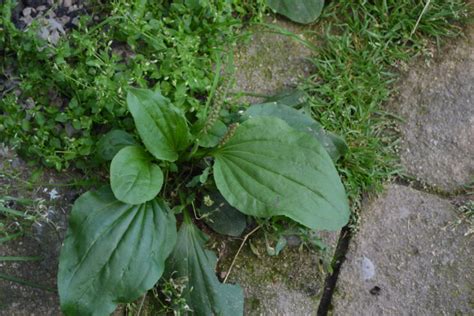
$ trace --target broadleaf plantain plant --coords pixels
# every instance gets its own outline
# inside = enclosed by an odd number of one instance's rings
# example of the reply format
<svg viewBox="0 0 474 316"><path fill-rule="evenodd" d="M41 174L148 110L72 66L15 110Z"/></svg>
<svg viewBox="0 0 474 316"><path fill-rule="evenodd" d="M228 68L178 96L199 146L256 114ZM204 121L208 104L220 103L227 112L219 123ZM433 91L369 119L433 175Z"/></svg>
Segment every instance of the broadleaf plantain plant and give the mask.
<svg viewBox="0 0 474 316"><path fill-rule="evenodd" d="M239 286L220 283L215 274L216 256L204 247L208 237L196 227L187 210L197 201L202 201L200 216L215 224L231 220L237 225L221 225L221 232L236 236L245 228L245 215L263 218L285 216L311 229L326 230L337 230L347 223L350 214L346 194L331 158L336 159L347 149L343 140L332 134L326 133L318 123L302 112L282 102L275 101L252 106L246 112L228 126L218 119L220 106L216 105L206 119L198 120L191 128L184 113L158 92L130 87L127 98L128 108L134 119L143 147L132 136L122 131L111 131L103 137L98 155L104 159L112 159L110 169L110 186L87 192L77 199L73 207L66 239L61 252L58 277L58 286L62 310L67 315L109 315L118 304L136 300L154 286L164 273L189 280L183 296L196 315L241 315L243 311L243 291ZM177 234L175 215L179 213L183 221ZM287 95L280 100L293 100Z"/></svg>

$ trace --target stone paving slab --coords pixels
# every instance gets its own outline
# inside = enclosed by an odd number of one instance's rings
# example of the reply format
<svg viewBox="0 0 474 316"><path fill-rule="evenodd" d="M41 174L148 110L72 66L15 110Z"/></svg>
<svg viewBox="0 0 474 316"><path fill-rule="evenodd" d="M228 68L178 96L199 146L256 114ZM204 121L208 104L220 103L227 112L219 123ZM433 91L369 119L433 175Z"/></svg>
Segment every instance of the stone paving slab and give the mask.
<svg viewBox="0 0 474 316"><path fill-rule="evenodd" d="M444 199L403 186L389 184L384 195L375 200L362 210L360 230L351 242L347 256L340 273L333 299L333 315L474 315L474 235L466 235L469 228L466 223L459 224L459 215L449 201Z"/></svg>
<svg viewBox="0 0 474 316"><path fill-rule="evenodd" d="M400 93L394 109L405 121L401 126L402 138L401 159L409 174L414 176L423 181L449 191L456 189L465 184L474 181L474 26L467 30L467 39L459 41L457 45L429 67L425 65L412 67L408 75L399 85Z"/></svg>
<svg viewBox="0 0 474 316"><path fill-rule="evenodd" d="M247 92L265 95L273 95L285 90L291 89L297 86L301 79L308 76L315 69L309 59L312 55L312 50L290 36L276 33L270 29L262 26L255 26L246 31L252 32L251 38L245 43L238 46L234 55L235 77L235 86L231 91L236 93L243 92ZM307 26L302 26L280 19L267 19L266 22L276 27L282 28L289 31L303 40L309 39L304 32L309 30ZM244 100L251 103L262 101L262 98L252 97L248 97Z"/></svg>

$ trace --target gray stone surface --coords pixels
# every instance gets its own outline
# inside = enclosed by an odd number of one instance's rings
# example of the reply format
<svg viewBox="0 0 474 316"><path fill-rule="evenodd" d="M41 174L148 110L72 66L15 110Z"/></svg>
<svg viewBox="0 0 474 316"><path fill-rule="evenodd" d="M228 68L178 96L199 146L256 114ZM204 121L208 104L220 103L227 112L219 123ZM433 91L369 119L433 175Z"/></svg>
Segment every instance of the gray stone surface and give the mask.
<svg viewBox="0 0 474 316"><path fill-rule="evenodd" d="M251 241L254 251L252 251L248 241L237 258L234 267L229 276L229 282L239 284L244 289L245 301L245 315L316 315L319 304L323 291L325 279L328 273L327 268L332 259L337 242L338 233L321 232L319 236L327 246L326 251L316 251L296 246L285 248L276 258L267 255L264 236L257 234ZM229 267L239 245L241 241L237 240L232 243L227 243L226 247L230 248L220 260L219 271L228 271Z"/></svg>
<svg viewBox="0 0 474 316"><path fill-rule="evenodd" d="M313 69L312 64L308 59L312 54L311 50L299 41L289 36L275 33L275 31L262 26L256 26L247 31L252 32L251 38L245 43L237 47L234 58L236 86L231 90L234 92L246 92L267 95L272 95L282 91L282 90L294 88L302 78L307 77ZM287 30L302 40L310 40L305 33L309 28L279 19L268 20L267 23ZM248 97L246 101L252 103L262 100L254 97Z"/></svg>
<svg viewBox="0 0 474 316"><path fill-rule="evenodd" d="M384 195L373 201L362 211L360 230L351 242L347 256L347 261L343 264L333 299L333 315L474 315L474 235L466 235L469 229L468 224L459 221L459 215L449 201L399 185L389 185Z"/></svg>
<svg viewBox="0 0 474 316"><path fill-rule="evenodd" d="M402 138L401 159L409 174L414 176L421 180L444 190L453 190L464 184L474 181L474 27L467 31L467 38L459 41L457 45L430 66L425 65L412 67L407 77L400 82L400 93L394 108L405 121L401 126Z"/></svg>

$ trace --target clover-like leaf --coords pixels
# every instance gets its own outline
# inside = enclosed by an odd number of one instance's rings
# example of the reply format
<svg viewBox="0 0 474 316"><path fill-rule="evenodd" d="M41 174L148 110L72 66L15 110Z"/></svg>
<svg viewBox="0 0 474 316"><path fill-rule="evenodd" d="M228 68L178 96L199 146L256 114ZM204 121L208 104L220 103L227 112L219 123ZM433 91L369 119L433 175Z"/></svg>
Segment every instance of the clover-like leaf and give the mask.
<svg viewBox="0 0 474 316"><path fill-rule="evenodd" d="M162 96L159 92L143 89L130 88L127 97L128 108L134 119L135 124L139 134L147 150L157 159L169 161L177 161L180 152L188 146L190 142L190 134L185 117L181 110L175 106L166 98Z"/></svg>
<svg viewBox="0 0 474 316"><path fill-rule="evenodd" d="M140 204L155 198L161 189L163 182L163 173L158 165L151 163L149 155L141 148L136 146L127 146L119 151L112 161L110 169L110 181L112 190L116 198L121 201L130 204Z"/></svg>
<svg viewBox="0 0 474 316"><path fill-rule="evenodd" d="M59 262L58 285L61 307L65 315L109 315L115 308L118 303L126 303L137 299L154 286L163 273L165 261L171 252L176 242L176 223L173 215L163 201L156 199L140 205L130 205L117 201L109 188L104 188L96 192L87 192L76 200L71 214L67 235L61 251Z"/></svg>
<svg viewBox="0 0 474 316"><path fill-rule="evenodd" d="M279 215L284 215L312 229L337 230L348 222L350 212L345 191L331 158L319 142L309 134L296 130L280 119L266 116L262 116L249 119L239 126L229 141L215 151L214 177L218 189L229 203L245 214L260 217L269 217Z"/></svg>
<svg viewBox="0 0 474 316"><path fill-rule="evenodd" d="M268 4L270 8L278 13L283 15L295 22L303 24L308 24L314 22L320 15L324 5L324 0L268 0Z"/></svg>
<svg viewBox="0 0 474 316"><path fill-rule="evenodd" d="M208 237L194 226L185 212L185 219L179 230L175 248L167 262L166 273L180 278L183 277L188 279L188 283L183 295L187 303L192 309L194 315L243 315L243 291L238 285L221 284L215 274L215 268L217 259L214 253L204 248L207 241Z"/></svg>

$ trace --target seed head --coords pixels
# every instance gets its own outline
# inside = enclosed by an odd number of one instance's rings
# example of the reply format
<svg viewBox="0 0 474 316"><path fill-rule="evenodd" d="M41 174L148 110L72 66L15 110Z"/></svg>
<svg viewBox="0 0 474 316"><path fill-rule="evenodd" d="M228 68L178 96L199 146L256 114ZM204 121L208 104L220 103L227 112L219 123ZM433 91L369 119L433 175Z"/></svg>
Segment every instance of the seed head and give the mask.
<svg viewBox="0 0 474 316"><path fill-rule="evenodd" d="M239 123L234 123L230 125L226 133L221 140L218 146L219 147L221 147L226 144L233 135L234 135L236 130L239 125Z"/></svg>

